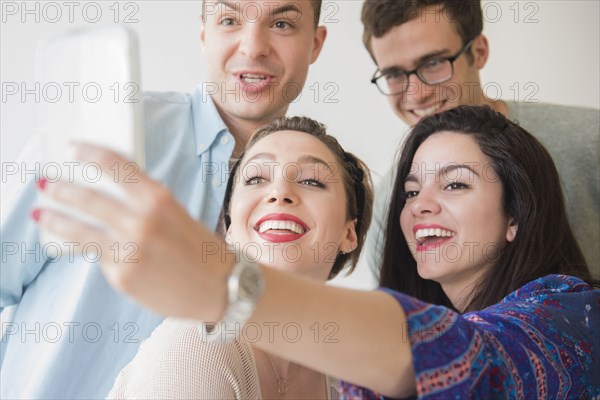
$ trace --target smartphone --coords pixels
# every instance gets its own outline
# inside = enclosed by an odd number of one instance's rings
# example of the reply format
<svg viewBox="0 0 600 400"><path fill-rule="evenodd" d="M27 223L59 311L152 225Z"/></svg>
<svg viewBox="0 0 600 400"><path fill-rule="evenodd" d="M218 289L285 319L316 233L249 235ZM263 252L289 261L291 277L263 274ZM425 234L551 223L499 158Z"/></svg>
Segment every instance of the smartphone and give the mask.
<svg viewBox="0 0 600 400"><path fill-rule="evenodd" d="M39 128L44 145L42 173L49 182L61 179L83 185L121 199L123 195L115 183L128 177L119 176L117 167L110 173L100 171L98 164L75 161L72 155L71 146L72 141L88 142L112 149L131 161L131 170L144 167L143 104L140 77L139 52L136 35L129 28L116 26L98 27L72 30L46 39L38 46L37 61L37 76L40 87ZM52 201L40 192L40 207L54 209L93 224L101 229L102 222ZM47 253L52 254L52 248L62 251L73 249L73 244L43 230L39 235Z"/></svg>

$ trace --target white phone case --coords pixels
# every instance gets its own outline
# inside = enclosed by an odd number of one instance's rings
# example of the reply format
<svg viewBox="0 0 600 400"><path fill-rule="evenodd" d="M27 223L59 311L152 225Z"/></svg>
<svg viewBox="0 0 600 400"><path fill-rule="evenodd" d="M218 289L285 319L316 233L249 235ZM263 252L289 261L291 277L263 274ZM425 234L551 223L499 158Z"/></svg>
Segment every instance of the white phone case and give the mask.
<svg viewBox="0 0 600 400"><path fill-rule="evenodd" d="M121 26L78 29L49 38L39 46L37 62L38 76L43 97L39 110L40 128L44 142L44 174L49 183L60 179L77 183L108 194L118 199L124 197L114 181L134 180L135 168L144 169L143 103L140 80L139 55L137 40L133 32ZM100 171L96 164L75 161L69 151L72 140L93 143L116 151L133 163L126 168L133 174L118 174L116 168L108 173ZM61 238L41 230L41 240L47 254L52 254L53 250L72 251L75 246L84 244L67 243ZM40 196L40 207L56 209L102 228L102 222L51 201L42 192Z"/></svg>

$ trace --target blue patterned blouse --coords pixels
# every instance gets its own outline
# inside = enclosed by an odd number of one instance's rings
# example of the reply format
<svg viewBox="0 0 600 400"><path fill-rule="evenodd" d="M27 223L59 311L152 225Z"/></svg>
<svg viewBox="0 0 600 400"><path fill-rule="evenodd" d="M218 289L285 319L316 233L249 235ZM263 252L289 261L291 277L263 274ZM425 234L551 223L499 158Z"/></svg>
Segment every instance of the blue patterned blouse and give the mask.
<svg viewBox="0 0 600 400"><path fill-rule="evenodd" d="M385 289L400 303L407 315L407 332L411 344L416 378L417 395L418 399L488 399L493 398L528 399L600 399L600 290L595 290L578 278L562 275L550 275L531 282L506 297L499 303L481 311L459 314L445 307L432 305L403 294ZM368 390L346 383L341 383L341 399L382 399L383 397Z"/></svg>

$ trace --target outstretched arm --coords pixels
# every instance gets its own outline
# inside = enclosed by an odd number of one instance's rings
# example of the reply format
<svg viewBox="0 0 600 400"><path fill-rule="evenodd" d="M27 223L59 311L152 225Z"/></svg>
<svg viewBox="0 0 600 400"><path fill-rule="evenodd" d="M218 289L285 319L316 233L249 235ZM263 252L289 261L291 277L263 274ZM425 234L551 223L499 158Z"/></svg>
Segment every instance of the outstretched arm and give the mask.
<svg viewBox="0 0 600 400"><path fill-rule="evenodd" d="M225 249L225 244L207 229L192 219L163 186L139 172L132 180L117 183L126 195L121 202L93 190L64 182L48 184L44 190L53 198L91 215L106 224L102 230L50 210L42 210L39 220L40 225L68 239L97 244L102 249L101 266L110 283L142 304L162 314L193 318L206 321L218 321L223 314L226 302L226 278L234 263L234 255L225 251L206 251L207 247ZM410 344L404 335L406 318L402 309L392 297L382 292L362 292L330 287L268 268L264 268L265 290L250 321L261 329L256 345L277 355L390 396L399 397L416 393ZM128 176L128 162L112 152L93 146L80 144L76 148L77 158L98 163L109 176ZM137 251L132 258L115 257L114 246L123 246L134 242ZM291 325L295 331L279 329L277 323L282 327ZM114 173L115 165L123 169L119 175Z"/></svg>

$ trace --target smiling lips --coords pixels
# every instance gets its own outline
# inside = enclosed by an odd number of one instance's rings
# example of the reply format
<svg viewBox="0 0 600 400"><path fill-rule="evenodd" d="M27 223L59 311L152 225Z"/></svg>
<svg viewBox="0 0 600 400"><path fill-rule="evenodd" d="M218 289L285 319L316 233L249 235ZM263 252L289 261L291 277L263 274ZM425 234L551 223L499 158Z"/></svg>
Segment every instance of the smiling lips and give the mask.
<svg viewBox="0 0 600 400"><path fill-rule="evenodd" d="M455 235L455 232L441 226L435 225L417 225L412 228L417 242L416 251L422 251L429 250L438 247L447 242Z"/></svg>
<svg viewBox="0 0 600 400"><path fill-rule="evenodd" d="M272 82L273 76L266 74L258 72L244 72L237 75L239 82L241 85L243 90L249 92L259 92L263 90Z"/></svg>
<svg viewBox="0 0 600 400"><path fill-rule="evenodd" d="M417 109L413 109L412 111L417 117L422 118L433 114L439 111L443 105L445 103L443 102L438 102L426 108Z"/></svg>
<svg viewBox="0 0 600 400"><path fill-rule="evenodd" d="M240 74L240 79L248 83L258 83L269 78L265 75L255 74L250 73Z"/></svg>
<svg viewBox="0 0 600 400"><path fill-rule="evenodd" d="M254 228L259 236L266 241L280 243L294 241L305 235L310 229L301 219L289 214L269 214L258 221Z"/></svg>

